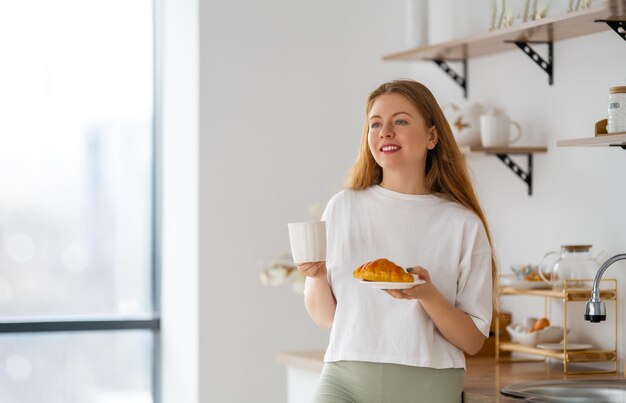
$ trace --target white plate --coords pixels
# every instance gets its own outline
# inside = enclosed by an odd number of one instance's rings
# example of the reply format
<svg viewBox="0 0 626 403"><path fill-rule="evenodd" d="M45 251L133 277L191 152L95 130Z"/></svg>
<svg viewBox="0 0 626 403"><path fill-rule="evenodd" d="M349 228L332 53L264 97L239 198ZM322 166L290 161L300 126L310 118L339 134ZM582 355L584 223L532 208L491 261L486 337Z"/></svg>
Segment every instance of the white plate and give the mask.
<svg viewBox="0 0 626 403"><path fill-rule="evenodd" d="M420 279L414 274L414 282L376 282L364 280L360 280L359 283L371 286L372 288L379 289L406 289L411 288L416 285L425 283L425 281Z"/></svg>
<svg viewBox="0 0 626 403"><path fill-rule="evenodd" d="M568 351L593 349L593 345L589 344L579 343L567 343L567 349ZM563 343L544 343L536 345L538 348L545 349L563 351L564 349Z"/></svg>

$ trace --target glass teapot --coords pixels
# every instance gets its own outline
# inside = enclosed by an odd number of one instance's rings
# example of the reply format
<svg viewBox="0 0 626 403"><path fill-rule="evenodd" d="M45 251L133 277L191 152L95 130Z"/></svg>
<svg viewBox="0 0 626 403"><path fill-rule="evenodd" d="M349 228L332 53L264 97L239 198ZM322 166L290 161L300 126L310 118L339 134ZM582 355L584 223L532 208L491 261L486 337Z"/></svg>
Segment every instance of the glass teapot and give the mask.
<svg viewBox="0 0 626 403"><path fill-rule="evenodd" d="M553 251L545 254L539 266L539 273L542 279L549 284L555 289L563 289L565 286L565 280L571 280L566 283L568 288L586 286L584 281L577 282L572 280L579 279L583 280L593 279L601 263L598 259L602 253L601 251L595 258L590 256L589 251L593 245L562 245L560 251ZM545 262L549 256L560 255L558 259L549 266Z"/></svg>

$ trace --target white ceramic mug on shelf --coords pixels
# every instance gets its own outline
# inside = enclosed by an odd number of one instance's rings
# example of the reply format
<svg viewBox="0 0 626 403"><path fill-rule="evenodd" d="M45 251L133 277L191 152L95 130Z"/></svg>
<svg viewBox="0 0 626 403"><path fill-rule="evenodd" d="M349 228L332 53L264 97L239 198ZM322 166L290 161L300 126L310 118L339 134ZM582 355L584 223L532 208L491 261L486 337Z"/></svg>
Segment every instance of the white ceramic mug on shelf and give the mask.
<svg viewBox="0 0 626 403"><path fill-rule="evenodd" d="M493 113L488 113L480 117L480 134L483 147L505 147L517 141L521 138L521 127L517 122L510 120L509 116ZM517 132L512 137L510 127L514 126Z"/></svg>
<svg viewBox="0 0 626 403"><path fill-rule="evenodd" d="M293 259L296 264L309 262L326 261L326 232L325 221L313 221L311 222L288 223L288 228Z"/></svg>

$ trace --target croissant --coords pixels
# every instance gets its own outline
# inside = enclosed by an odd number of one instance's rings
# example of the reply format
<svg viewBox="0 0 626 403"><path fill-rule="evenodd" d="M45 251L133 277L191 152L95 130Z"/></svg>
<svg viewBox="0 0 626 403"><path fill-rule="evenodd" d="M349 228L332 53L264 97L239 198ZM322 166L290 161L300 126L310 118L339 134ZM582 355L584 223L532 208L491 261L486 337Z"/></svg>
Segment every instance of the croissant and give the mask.
<svg viewBox="0 0 626 403"><path fill-rule="evenodd" d="M353 277L369 281L384 282L413 282L414 280L413 276L405 271L403 268L385 258L381 258L364 264L359 267L353 272Z"/></svg>

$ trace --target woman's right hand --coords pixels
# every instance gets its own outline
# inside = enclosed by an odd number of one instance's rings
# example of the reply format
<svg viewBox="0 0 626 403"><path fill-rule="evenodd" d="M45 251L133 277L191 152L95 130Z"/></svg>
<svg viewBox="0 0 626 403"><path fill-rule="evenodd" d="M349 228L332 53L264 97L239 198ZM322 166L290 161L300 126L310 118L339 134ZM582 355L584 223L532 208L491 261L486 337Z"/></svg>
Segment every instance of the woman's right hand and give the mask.
<svg viewBox="0 0 626 403"><path fill-rule="evenodd" d="M297 265L299 272L309 277L316 279L322 278L326 276L327 271L325 261L320 261L318 262L312 262L302 263Z"/></svg>

